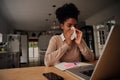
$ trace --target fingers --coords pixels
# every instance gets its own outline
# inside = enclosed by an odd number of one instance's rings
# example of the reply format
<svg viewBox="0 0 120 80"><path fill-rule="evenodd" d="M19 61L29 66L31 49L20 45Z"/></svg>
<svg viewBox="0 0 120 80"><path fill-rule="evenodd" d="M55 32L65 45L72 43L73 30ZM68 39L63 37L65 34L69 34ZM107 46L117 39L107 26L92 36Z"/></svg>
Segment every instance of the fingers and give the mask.
<svg viewBox="0 0 120 80"><path fill-rule="evenodd" d="M82 34L82 31L81 31L77 29L76 28L76 33L78 36L82 36L83 32Z"/></svg>
<svg viewBox="0 0 120 80"><path fill-rule="evenodd" d="M75 30L71 29L67 32L72 35L74 31Z"/></svg>
<svg viewBox="0 0 120 80"><path fill-rule="evenodd" d="M73 35L73 30L69 29L71 30L68 30L65 34L65 38L70 39L71 39L72 33Z"/></svg>
<svg viewBox="0 0 120 80"><path fill-rule="evenodd" d="M78 45L80 45L82 38L82 31L81 31L77 29L76 30L77 37L75 39L75 43Z"/></svg>
<svg viewBox="0 0 120 80"><path fill-rule="evenodd" d="M74 31L75 30L70 29L67 33L67 34L69 37L69 39L72 35Z"/></svg>
<svg viewBox="0 0 120 80"><path fill-rule="evenodd" d="M67 31L66 35L65 39L66 37L66 43L69 45L71 45L71 37L73 33L73 29L72 31L71 29Z"/></svg>
<svg viewBox="0 0 120 80"><path fill-rule="evenodd" d="M77 33L81 33L83 32L77 29L76 30Z"/></svg>

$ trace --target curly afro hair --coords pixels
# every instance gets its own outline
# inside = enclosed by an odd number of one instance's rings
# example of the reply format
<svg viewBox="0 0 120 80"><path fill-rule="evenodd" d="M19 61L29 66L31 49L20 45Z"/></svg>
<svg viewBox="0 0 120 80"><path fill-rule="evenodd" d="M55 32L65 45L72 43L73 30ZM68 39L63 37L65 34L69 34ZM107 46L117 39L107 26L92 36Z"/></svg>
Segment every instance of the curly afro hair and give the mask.
<svg viewBox="0 0 120 80"><path fill-rule="evenodd" d="M65 4L61 7L56 10L56 17L60 23L64 23L65 20L69 18L73 18L77 20L78 20L78 16L80 13L80 12L74 4L70 3L71 4Z"/></svg>

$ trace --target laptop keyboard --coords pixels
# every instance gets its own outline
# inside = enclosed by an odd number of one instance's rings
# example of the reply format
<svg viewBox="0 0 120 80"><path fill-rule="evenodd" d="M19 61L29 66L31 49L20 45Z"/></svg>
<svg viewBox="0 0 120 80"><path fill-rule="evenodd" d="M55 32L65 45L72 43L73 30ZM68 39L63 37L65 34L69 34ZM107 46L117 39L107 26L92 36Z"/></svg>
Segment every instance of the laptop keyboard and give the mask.
<svg viewBox="0 0 120 80"><path fill-rule="evenodd" d="M92 75L93 71L94 70L89 70L85 71L83 71L79 72L90 77Z"/></svg>
<svg viewBox="0 0 120 80"><path fill-rule="evenodd" d="M89 77L91 76L94 70L95 65L92 65L88 66L84 66L80 67L80 73Z"/></svg>
<svg viewBox="0 0 120 80"><path fill-rule="evenodd" d="M90 80L90 78L94 70L95 65L89 65L85 66L76 67L68 69L67 70L68 72L72 74L81 79L88 80Z"/></svg>

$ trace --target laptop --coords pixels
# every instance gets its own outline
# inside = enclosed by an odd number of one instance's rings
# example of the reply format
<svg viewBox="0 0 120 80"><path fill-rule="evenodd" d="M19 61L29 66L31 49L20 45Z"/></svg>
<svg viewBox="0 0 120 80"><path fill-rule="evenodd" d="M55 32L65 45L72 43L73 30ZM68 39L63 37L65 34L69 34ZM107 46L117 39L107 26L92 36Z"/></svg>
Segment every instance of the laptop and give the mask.
<svg viewBox="0 0 120 80"><path fill-rule="evenodd" d="M68 69L66 71L70 73L79 78L81 79L79 80L105 80L118 79L116 80L120 79L120 62L119 64L120 56L120 28L119 26L115 26L113 27L112 27L106 41L104 48L100 57L96 65L90 66L77 67Z"/></svg>

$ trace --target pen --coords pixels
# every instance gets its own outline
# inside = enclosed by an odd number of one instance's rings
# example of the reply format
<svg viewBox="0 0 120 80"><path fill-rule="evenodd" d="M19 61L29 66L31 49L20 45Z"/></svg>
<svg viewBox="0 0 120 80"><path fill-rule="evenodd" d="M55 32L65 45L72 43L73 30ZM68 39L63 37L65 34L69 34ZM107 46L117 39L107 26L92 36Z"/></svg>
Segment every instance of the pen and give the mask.
<svg viewBox="0 0 120 80"><path fill-rule="evenodd" d="M77 62L74 62L74 65L77 65Z"/></svg>

